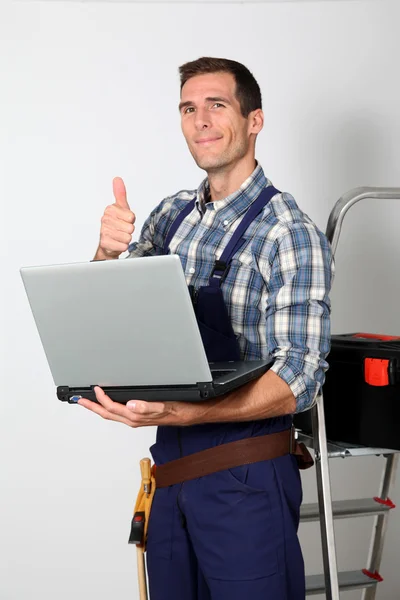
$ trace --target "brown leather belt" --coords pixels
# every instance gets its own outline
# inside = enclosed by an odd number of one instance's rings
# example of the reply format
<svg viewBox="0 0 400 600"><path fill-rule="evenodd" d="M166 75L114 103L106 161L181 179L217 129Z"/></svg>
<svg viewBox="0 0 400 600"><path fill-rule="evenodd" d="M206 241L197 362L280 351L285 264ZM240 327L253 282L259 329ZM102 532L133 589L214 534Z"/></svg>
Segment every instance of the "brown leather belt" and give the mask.
<svg viewBox="0 0 400 600"><path fill-rule="evenodd" d="M298 443L295 437L294 428L280 432L227 443L198 452L156 467L155 471L156 487L161 488L201 477L217 472L243 465L272 459L289 454L295 455L300 469L305 469L313 466L313 460L307 448L302 443Z"/></svg>

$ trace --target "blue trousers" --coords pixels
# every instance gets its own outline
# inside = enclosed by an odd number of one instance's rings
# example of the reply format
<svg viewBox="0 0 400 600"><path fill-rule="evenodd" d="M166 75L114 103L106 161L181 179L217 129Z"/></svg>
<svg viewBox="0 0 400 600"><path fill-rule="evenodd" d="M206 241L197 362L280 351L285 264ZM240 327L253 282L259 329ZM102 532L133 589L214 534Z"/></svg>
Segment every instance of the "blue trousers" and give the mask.
<svg viewBox="0 0 400 600"><path fill-rule="evenodd" d="M275 459L238 467L165 488L156 489L148 530L147 562L151 600L248 600L305 600L304 566L297 533L302 492L300 476L295 458L291 454ZM161 442L151 448L155 459L163 453Z"/></svg>

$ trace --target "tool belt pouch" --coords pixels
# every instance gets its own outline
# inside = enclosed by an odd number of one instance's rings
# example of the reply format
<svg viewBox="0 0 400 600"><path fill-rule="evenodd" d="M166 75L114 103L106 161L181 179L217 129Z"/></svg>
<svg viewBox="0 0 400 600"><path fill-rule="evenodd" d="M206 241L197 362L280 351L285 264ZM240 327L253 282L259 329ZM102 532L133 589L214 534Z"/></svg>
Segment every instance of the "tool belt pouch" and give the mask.
<svg viewBox="0 0 400 600"><path fill-rule="evenodd" d="M295 447L293 453L297 461L298 467L301 470L306 470L314 465L314 461L307 447L302 443L296 442Z"/></svg>
<svg viewBox="0 0 400 600"><path fill-rule="evenodd" d="M128 543L136 545L146 550L148 526L153 499L156 488L155 474L155 465L153 465L151 472L150 487L149 491L146 491L142 481L135 505L134 513L131 524L131 530Z"/></svg>

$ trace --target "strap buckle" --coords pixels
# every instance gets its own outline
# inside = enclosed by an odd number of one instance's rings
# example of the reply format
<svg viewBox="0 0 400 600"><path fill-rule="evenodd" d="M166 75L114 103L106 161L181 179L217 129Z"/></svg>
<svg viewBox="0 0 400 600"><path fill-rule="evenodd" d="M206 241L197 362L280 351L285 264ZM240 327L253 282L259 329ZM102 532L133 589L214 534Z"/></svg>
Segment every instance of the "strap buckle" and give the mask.
<svg viewBox="0 0 400 600"><path fill-rule="evenodd" d="M228 269L228 265L225 261L217 260L216 260L212 271L211 276L223 280L226 275L227 269ZM216 274L217 271L222 272L221 274Z"/></svg>

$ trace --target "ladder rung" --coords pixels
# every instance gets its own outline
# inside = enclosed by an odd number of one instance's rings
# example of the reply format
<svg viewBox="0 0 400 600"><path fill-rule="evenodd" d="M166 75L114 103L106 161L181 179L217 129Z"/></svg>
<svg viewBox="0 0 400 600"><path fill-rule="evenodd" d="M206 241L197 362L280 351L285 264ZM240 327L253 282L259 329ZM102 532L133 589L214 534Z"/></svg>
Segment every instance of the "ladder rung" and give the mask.
<svg viewBox="0 0 400 600"><path fill-rule="evenodd" d="M383 455L387 455L399 453L400 450L367 447L363 446L348 444L341 442L328 441L327 444L329 458L341 458L362 456ZM313 437L298 430L298 440L304 443L308 448L313 448Z"/></svg>
<svg viewBox="0 0 400 600"><path fill-rule="evenodd" d="M366 498L364 499L358 499L338 501L333 501L332 503L333 515L335 519L339 519L355 517L368 516L380 514L388 512L393 506L381 504L373 499ZM309 522L319 520L320 516L319 506L318 503L302 504L300 511L300 518L301 522Z"/></svg>
<svg viewBox="0 0 400 600"><path fill-rule="evenodd" d="M371 587L375 586L378 582L364 574L362 571L349 571L345 572L338 573L339 585L340 590L347 590ZM325 584L324 575L310 575L306 577L306 596L321 594L325 591Z"/></svg>

